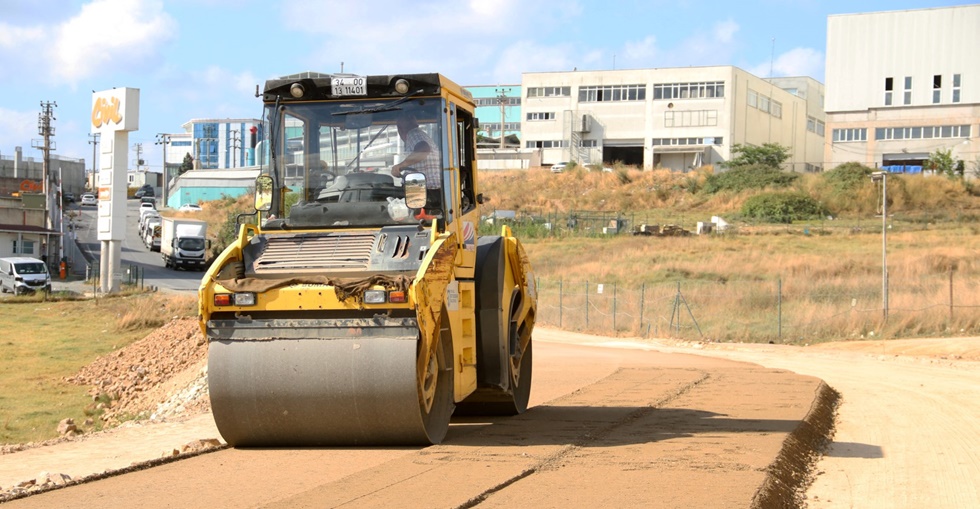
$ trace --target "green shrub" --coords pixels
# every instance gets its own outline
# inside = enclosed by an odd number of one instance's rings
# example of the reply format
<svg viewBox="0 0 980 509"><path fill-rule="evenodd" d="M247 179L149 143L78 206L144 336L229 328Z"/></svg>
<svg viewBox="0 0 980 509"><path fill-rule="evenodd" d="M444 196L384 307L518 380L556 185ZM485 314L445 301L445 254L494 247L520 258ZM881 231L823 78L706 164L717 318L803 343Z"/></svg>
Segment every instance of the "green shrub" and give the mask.
<svg viewBox="0 0 980 509"><path fill-rule="evenodd" d="M840 165L823 174L823 179L827 186L837 192L852 192L866 185L870 182L870 175L875 170L856 162L851 162Z"/></svg>
<svg viewBox="0 0 980 509"><path fill-rule="evenodd" d="M789 223L793 221L811 219L824 216L828 213L823 206L809 196L798 192L774 192L760 194L747 199L742 208L742 214L749 217L775 223Z"/></svg>
<svg viewBox="0 0 980 509"><path fill-rule="evenodd" d="M784 172L781 170L761 165L751 165L738 167L726 172L710 175L705 181L703 190L711 195L723 191L739 192L747 190L758 190L773 187L787 187L793 184L798 178L797 174Z"/></svg>

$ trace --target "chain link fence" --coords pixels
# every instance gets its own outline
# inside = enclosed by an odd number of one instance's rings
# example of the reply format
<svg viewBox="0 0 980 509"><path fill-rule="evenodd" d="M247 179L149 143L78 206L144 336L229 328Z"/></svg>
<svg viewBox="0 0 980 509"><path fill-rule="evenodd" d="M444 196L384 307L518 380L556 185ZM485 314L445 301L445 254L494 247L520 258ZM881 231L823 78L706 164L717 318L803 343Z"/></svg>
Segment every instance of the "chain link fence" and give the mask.
<svg viewBox="0 0 980 509"><path fill-rule="evenodd" d="M801 343L874 337L973 335L980 333L980 282L969 278L955 278L955 274L903 284L895 284L889 289L888 310L884 309L881 287L869 289L842 282L813 283L787 280L706 282L700 281L666 282L628 286L598 281L537 279L538 297L537 323L564 329L610 335L627 335L695 340Z"/></svg>

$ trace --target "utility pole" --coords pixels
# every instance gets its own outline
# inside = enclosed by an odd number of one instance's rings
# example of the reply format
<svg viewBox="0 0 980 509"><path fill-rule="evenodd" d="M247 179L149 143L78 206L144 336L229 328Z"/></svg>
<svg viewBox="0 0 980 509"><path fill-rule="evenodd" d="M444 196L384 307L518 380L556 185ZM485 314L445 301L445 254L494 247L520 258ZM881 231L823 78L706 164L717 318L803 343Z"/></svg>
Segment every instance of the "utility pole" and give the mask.
<svg viewBox="0 0 980 509"><path fill-rule="evenodd" d="M500 108L500 131L499 148L505 148L505 130L504 130L506 115L506 106L510 98L506 94L512 90L509 88L498 88L494 90L497 94L498 103Z"/></svg>
<svg viewBox="0 0 980 509"><path fill-rule="evenodd" d="M136 169L138 173L140 168L143 164L143 160L142 155L143 150L142 143L137 143L133 145L136 152L137 157L136 158Z"/></svg>
<svg viewBox="0 0 980 509"><path fill-rule="evenodd" d="M154 143L163 146L163 165L162 173L163 177L162 190L162 206L166 208L168 200L169 180L167 165L167 147L171 140L171 134L159 133L156 136L158 141Z"/></svg>
<svg viewBox="0 0 980 509"><path fill-rule="evenodd" d="M53 108L58 106L56 102L40 102L41 112L39 116L38 131L44 140L34 140L33 146L41 150L43 154L42 179L42 186L45 197L45 210L46 214L45 226L47 230L51 231L55 225L54 216L55 200L52 199L51 190L50 151L56 150L56 144L50 139L56 134L51 122L56 119L53 115ZM47 260L52 251L52 247L48 244L43 254Z"/></svg>
<svg viewBox="0 0 980 509"><path fill-rule="evenodd" d="M888 282L887 259L887 171L878 171L871 174L872 181L880 184L882 189L881 203L882 225L882 312L883 326L888 317Z"/></svg>
<svg viewBox="0 0 980 509"><path fill-rule="evenodd" d="M96 189L98 168L96 160L97 150L97 145L99 144L101 133L91 133L88 135L91 139L87 142L93 146L93 151L91 184L90 188L94 191Z"/></svg>

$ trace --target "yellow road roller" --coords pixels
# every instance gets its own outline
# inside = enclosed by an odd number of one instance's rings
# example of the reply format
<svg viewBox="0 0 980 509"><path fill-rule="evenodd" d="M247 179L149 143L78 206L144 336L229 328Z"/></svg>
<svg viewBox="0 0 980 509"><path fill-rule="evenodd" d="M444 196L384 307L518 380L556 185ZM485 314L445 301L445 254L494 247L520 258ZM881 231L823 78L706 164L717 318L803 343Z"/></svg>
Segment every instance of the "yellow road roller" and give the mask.
<svg viewBox="0 0 980 509"><path fill-rule="evenodd" d="M440 74L370 75L303 73L266 81L261 94L265 114L249 145L261 169L255 183L255 214L240 218L237 238L214 260L199 288L200 325L208 341L208 380L213 417L222 436L231 446L328 446L433 444L444 440L453 412L474 415L514 415L526 411L532 379L532 331L536 314L536 290L530 264L522 245L506 226L496 235L476 235L483 199L478 187L475 104L470 93Z"/></svg>

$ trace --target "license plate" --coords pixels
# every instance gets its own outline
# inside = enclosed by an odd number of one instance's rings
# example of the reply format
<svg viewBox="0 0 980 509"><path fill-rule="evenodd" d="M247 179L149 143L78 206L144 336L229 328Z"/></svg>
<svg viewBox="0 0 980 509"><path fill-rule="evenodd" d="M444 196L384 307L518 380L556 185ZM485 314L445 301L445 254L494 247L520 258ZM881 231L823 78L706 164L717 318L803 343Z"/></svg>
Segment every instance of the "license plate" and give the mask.
<svg viewBox="0 0 980 509"><path fill-rule="evenodd" d="M367 95L366 82L366 77L335 77L331 78L332 95L347 96L363 96Z"/></svg>

